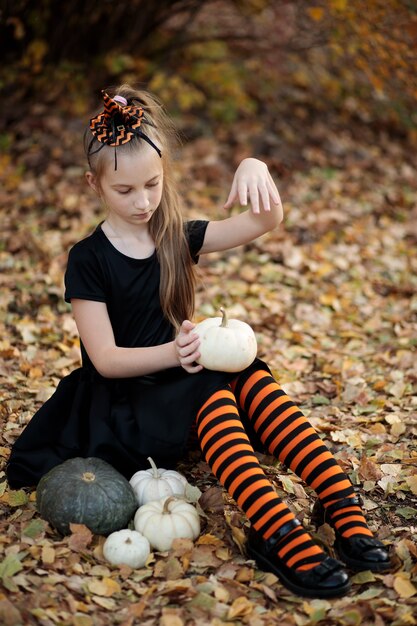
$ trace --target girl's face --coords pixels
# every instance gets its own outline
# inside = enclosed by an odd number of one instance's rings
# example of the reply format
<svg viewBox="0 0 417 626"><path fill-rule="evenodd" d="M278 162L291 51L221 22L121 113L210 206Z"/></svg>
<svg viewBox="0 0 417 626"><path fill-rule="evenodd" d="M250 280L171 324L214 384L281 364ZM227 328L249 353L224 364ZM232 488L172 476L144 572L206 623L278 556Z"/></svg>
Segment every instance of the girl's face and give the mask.
<svg viewBox="0 0 417 626"><path fill-rule="evenodd" d="M89 184L101 196L110 216L116 224L121 222L131 225L147 224L160 204L163 186L163 173L162 160L152 146L144 145L139 151L117 153L117 170L114 169L114 160L113 156L107 160L99 182L91 172L87 172L86 177Z"/></svg>

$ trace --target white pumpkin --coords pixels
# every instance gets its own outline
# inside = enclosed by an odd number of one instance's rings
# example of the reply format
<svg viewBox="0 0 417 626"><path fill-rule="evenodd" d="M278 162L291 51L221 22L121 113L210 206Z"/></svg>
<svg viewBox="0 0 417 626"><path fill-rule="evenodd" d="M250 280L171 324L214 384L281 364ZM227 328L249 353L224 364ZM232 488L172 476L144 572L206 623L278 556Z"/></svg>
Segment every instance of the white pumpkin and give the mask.
<svg viewBox="0 0 417 626"><path fill-rule="evenodd" d="M184 500L171 496L162 500L152 501L144 505L137 510L134 519L134 525L136 530L141 533L148 539L151 546L159 551L165 551L170 549L175 538L188 538L193 540L197 538L200 532L200 520L199 515L195 507Z"/></svg>
<svg viewBox="0 0 417 626"><path fill-rule="evenodd" d="M124 529L114 532L109 535L106 540L103 547L103 554L106 560L115 565L120 565L124 564L134 568L139 568L144 566L150 553L150 545L148 539L136 530Z"/></svg>
<svg viewBox="0 0 417 626"><path fill-rule="evenodd" d="M236 372L241 371L250 365L255 359L257 352L257 343L255 335L251 327L245 322L235 319L228 320L225 310L221 307L222 317L208 318L197 324L193 331L199 336L200 342L199 350L201 355L197 362L207 369L228 372Z"/></svg>
<svg viewBox="0 0 417 626"><path fill-rule="evenodd" d="M152 469L138 471L133 475L129 481L135 493L139 507L151 501L156 500L173 495L184 495L187 484L187 479L179 473L174 470L168 470L157 467L151 457L147 457Z"/></svg>

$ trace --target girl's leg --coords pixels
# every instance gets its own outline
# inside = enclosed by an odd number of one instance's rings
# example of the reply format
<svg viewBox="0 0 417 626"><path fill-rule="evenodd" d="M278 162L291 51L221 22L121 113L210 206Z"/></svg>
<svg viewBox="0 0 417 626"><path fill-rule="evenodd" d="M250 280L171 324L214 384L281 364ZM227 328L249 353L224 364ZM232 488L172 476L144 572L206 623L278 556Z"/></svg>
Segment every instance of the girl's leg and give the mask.
<svg viewBox="0 0 417 626"><path fill-rule="evenodd" d="M263 369L252 369L237 376L231 385L239 406L244 410L257 434L268 451L304 480L306 484L315 490L322 505L328 514L328 518L338 535L346 540L359 536L372 539L373 535L368 527L351 483L317 433L295 404L290 399L270 374ZM387 564L386 553L369 555L369 559ZM381 549L382 544L371 546L368 541L368 550ZM362 539L362 550L366 552Z"/></svg>
<svg viewBox="0 0 417 626"><path fill-rule="evenodd" d="M351 498L355 495L353 486L315 430L302 413L268 372L262 369L250 372L247 377L243 374L233 381L232 388L238 404L248 416L257 434L268 451L305 481L306 484L315 490L321 502L325 508L337 500ZM334 525L342 535L350 536L354 534L372 535L358 506L352 506L338 511Z"/></svg>
<svg viewBox="0 0 417 626"><path fill-rule="evenodd" d="M278 496L261 468L240 418L235 398L229 387L214 393L203 406L198 413L196 422L199 441L204 455L214 474L225 487L248 517L252 526L262 538L276 547L276 555L279 561L296 574L294 579L296 583L310 571L316 573L311 586L316 592L320 585L327 586L325 596L338 595L348 589L346 574L337 567L314 542L282 500ZM303 587L286 585L302 594ZM327 580L321 584L317 571ZM270 541L273 536L280 536L280 541ZM325 560L327 566L321 565Z"/></svg>

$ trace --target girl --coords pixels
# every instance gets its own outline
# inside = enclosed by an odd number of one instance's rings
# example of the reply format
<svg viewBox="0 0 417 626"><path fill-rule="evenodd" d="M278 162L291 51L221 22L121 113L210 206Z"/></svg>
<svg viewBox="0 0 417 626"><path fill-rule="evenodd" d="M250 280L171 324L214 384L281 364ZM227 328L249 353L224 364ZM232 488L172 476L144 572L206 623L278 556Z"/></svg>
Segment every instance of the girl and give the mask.
<svg viewBox="0 0 417 626"><path fill-rule="evenodd" d="M13 447L7 470L10 486L34 485L47 470L73 456L96 456L108 461L128 478L146 463L150 454L158 464L173 465L185 450L190 427L195 424L202 451L213 472L251 521L247 552L265 569L273 571L289 589L304 596L327 597L341 595L349 589L349 579L341 563L325 555L278 496L258 463L252 444L259 445L304 479L319 495L318 517L334 526L338 554L350 568L383 571L391 564L386 550L368 528L351 483L307 420L274 380L266 364L259 360L237 375L208 371L198 365L199 341L193 330L195 268L199 255L240 246L277 227L283 218L279 195L265 164L255 159L245 159L237 169L226 207L238 200L245 206L249 194L252 209L220 221L182 221L171 166L174 132L160 105L148 94L123 85L112 98L103 92L104 110L92 119L84 137L89 168L85 178L107 209L107 217L90 236L77 243L70 252L65 279L65 300L71 303L81 340L82 366L62 380L53 396L37 413Z"/></svg>

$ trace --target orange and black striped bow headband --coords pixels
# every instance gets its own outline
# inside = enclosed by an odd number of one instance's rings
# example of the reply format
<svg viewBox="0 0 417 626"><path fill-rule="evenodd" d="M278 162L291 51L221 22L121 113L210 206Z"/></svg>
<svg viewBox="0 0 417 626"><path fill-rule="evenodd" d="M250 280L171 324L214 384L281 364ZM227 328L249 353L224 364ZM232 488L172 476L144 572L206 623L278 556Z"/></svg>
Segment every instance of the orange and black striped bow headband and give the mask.
<svg viewBox="0 0 417 626"><path fill-rule="evenodd" d="M112 98L103 90L104 110L99 114L90 120L90 127L93 137L88 149L88 156L94 154L100 150L106 145L112 147L116 147L125 144L132 140L135 136L143 139L149 143L157 152L160 157L162 156L160 149L154 143L141 129L142 124L154 125L145 118L143 107L133 101L129 102L122 96L115 96ZM91 148L96 138L102 145L98 149L91 152ZM117 159L115 150L115 169L117 169Z"/></svg>

